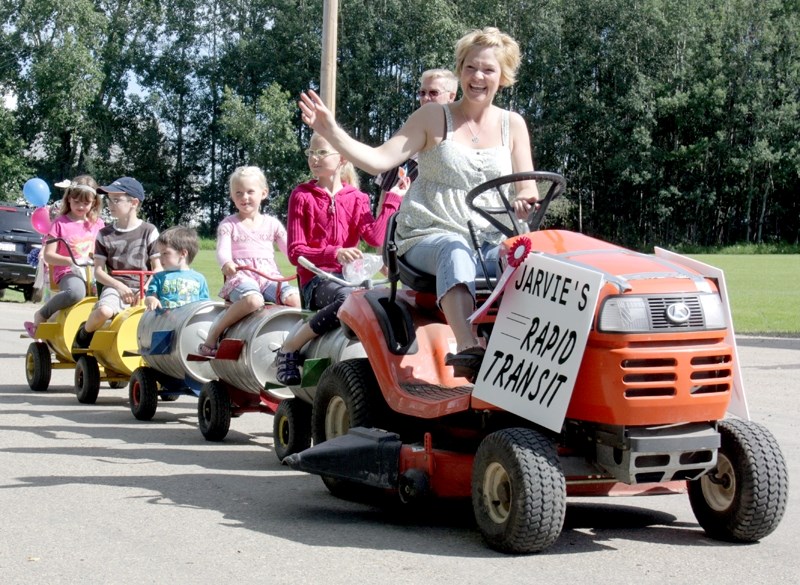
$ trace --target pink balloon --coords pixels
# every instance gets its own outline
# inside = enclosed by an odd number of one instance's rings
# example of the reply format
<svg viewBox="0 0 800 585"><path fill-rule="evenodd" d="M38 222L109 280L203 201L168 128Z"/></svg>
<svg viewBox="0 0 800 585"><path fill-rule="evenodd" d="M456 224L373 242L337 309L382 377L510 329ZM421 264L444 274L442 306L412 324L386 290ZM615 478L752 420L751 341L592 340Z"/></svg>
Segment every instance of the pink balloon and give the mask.
<svg viewBox="0 0 800 585"><path fill-rule="evenodd" d="M43 235L47 235L52 225L50 218L49 210L46 206L35 209L31 217L31 223L34 230Z"/></svg>

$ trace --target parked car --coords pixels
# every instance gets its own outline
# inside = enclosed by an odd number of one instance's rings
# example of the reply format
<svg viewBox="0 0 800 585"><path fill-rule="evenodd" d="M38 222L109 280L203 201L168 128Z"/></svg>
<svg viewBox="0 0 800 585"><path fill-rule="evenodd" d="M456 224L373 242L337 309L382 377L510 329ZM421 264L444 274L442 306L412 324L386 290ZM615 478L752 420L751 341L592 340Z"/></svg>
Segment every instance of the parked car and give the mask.
<svg viewBox="0 0 800 585"><path fill-rule="evenodd" d="M31 224L31 219L34 209L30 207L10 202L0 201L0 298L7 288L22 292L25 300L30 302L34 291L33 287L36 269L28 263L28 255L34 248L41 248L42 236L34 230Z"/></svg>

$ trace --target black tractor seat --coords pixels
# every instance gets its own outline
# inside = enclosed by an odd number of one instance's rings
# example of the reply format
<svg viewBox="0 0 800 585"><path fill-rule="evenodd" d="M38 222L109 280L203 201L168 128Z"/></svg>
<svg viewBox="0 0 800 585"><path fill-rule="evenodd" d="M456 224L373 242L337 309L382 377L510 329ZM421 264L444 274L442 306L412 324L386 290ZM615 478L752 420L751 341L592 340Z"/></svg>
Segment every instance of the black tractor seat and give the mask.
<svg viewBox="0 0 800 585"><path fill-rule="evenodd" d="M397 212L388 219L383 251L383 259L385 264L389 269L389 277L394 289L398 280L405 286L416 291L436 295L436 279L435 275L419 271L406 262L403 257L397 254L397 247L395 241L395 236L397 225ZM479 297L489 294L496 283L496 278L479 276L476 280L476 287Z"/></svg>

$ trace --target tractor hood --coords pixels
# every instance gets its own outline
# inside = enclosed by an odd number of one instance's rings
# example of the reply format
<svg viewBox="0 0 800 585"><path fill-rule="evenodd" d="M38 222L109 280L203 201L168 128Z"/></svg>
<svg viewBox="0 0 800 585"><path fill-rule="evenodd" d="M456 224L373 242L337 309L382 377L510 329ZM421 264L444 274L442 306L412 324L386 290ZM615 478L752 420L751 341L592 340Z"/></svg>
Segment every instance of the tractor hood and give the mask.
<svg viewBox="0 0 800 585"><path fill-rule="evenodd" d="M543 253L578 266L601 272L608 284L615 286L618 293L659 294L668 291L672 293L697 292L711 292L717 289L712 283L696 272L686 267L655 256L636 252L578 233L562 230L541 230L506 240L503 245L508 251L519 238L528 238L531 242L531 251Z"/></svg>

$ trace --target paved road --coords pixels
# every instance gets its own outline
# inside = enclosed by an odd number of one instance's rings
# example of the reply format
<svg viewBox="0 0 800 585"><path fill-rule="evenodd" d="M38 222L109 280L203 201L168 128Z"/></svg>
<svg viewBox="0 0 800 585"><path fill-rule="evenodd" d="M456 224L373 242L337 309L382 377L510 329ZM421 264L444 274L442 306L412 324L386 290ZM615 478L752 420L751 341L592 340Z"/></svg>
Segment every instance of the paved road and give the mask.
<svg viewBox="0 0 800 585"><path fill-rule="evenodd" d="M756 545L732 545L707 539L697 525L685 496L569 500L565 530L555 545L543 554L524 557L503 556L486 548L472 524L470 507L445 504L425 514L394 513L361 504L340 501L329 495L319 479L280 467L272 451L271 416L250 413L233 420L230 434L223 444L206 443L196 428L196 401L188 397L160 406L155 420L147 424L134 420L127 406L127 390L102 389L96 406L80 405L72 393L72 371L55 372L50 391L33 394L25 384L23 360L28 341L18 338L22 322L31 312L30 305L0 303L0 514L0 582L5 584L282 583L500 584L513 583L762 584L800 582L796 553L800 539L800 511L797 485L793 486L786 516L777 531ZM795 480L800 470L798 387L800 340L743 339L739 346L752 417L768 426L780 441Z"/></svg>

